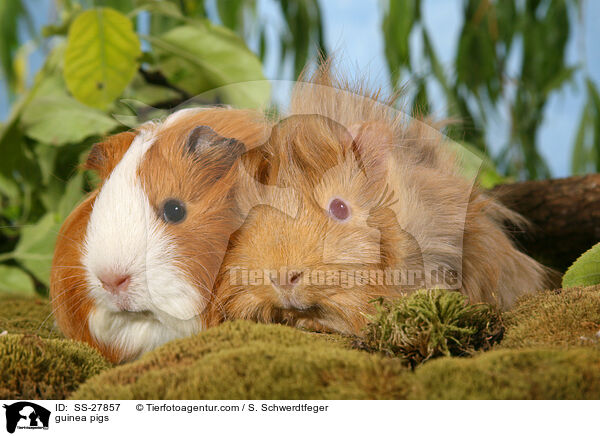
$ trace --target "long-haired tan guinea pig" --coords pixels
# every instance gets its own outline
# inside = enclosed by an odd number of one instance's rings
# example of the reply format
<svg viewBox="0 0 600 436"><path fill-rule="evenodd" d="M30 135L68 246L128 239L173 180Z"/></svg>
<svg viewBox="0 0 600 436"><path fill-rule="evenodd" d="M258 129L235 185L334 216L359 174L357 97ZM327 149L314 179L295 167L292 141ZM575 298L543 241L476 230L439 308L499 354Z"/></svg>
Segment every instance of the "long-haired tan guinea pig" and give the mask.
<svg viewBox="0 0 600 436"><path fill-rule="evenodd" d="M246 170L263 184L289 188L284 191L269 191L271 205L299 202L299 211L293 216L275 207L265 206L264 191L250 187L239 198L243 208L252 209L244 224L232 237L216 287L214 310L223 318L243 318L266 322L278 322L307 328L358 334L367 321L364 315L372 310L371 300L377 297L395 296L423 287L455 287L475 302L491 302L503 308L508 308L519 295L541 289L550 283L551 272L515 248L503 225L505 220L521 222L521 218L486 196L470 181L461 176L454 156L443 142L441 134L419 122L409 122L384 103L377 101L377 93L369 95L360 88L335 82L326 65L307 83L299 82L294 90L289 117L283 119L275 126L267 144L250 152L241 159Z"/></svg>
<svg viewBox="0 0 600 436"><path fill-rule="evenodd" d="M171 115L163 123L145 123L137 131L118 134L93 147L85 165L97 172L102 180L100 186L70 214L60 231L53 261L50 292L57 324L66 336L90 343L114 362L129 360L169 340L195 333L206 325L204 313L211 296L211 290L231 233L237 226L232 193L235 187L237 160L247 147L264 143L266 136L263 119L250 112L221 108L199 110L182 110Z"/></svg>

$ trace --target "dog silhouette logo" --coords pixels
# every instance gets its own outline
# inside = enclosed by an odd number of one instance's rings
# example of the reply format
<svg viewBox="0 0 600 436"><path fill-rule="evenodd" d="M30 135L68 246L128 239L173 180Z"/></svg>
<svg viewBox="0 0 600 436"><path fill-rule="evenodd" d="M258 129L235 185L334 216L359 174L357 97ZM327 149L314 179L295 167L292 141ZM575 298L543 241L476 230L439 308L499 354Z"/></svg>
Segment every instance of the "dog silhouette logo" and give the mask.
<svg viewBox="0 0 600 436"><path fill-rule="evenodd" d="M14 433L16 429L48 429L50 416L51 412L43 407L31 402L22 401L7 405L2 405L6 410L6 428L9 433Z"/></svg>

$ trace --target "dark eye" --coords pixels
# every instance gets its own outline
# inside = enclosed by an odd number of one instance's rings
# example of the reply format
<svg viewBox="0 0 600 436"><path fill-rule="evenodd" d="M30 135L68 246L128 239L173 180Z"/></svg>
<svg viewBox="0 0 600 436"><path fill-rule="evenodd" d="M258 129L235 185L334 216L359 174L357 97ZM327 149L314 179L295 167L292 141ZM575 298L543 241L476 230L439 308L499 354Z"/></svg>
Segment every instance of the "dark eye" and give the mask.
<svg viewBox="0 0 600 436"><path fill-rule="evenodd" d="M349 206L342 200L338 198L335 198L330 201L328 210L330 215L334 218L338 220L343 221L347 220L351 215Z"/></svg>
<svg viewBox="0 0 600 436"><path fill-rule="evenodd" d="M175 224L181 222L185 219L186 215L186 209L184 204L182 201L175 199L168 199L164 204L162 210L162 217L166 222Z"/></svg>

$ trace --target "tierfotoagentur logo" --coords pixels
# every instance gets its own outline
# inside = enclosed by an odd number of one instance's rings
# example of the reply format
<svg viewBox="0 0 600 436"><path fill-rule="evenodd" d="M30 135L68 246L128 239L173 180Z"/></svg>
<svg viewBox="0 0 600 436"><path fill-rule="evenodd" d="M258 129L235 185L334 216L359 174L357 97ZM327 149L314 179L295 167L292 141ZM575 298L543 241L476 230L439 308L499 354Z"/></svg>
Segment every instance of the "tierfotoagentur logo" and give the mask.
<svg viewBox="0 0 600 436"><path fill-rule="evenodd" d="M352 288L356 285L373 285L423 287L445 287L451 289L455 288L461 282L458 271L437 266L437 268L424 270L397 269L389 268L383 269L371 268L358 269L328 270L292 269L282 268L278 270L258 269L250 269L242 267L233 267L229 269L229 281L232 286L251 286L268 285L274 280L283 284L289 284L299 281L304 285L323 286L338 286L342 288Z"/></svg>
<svg viewBox="0 0 600 436"><path fill-rule="evenodd" d="M14 433L16 429L25 429L30 430L41 429L46 430L48 429L51 412L43 407L31 402L22 401L8 405L4 405L6 417L6 429L10 434Z"/></svg>

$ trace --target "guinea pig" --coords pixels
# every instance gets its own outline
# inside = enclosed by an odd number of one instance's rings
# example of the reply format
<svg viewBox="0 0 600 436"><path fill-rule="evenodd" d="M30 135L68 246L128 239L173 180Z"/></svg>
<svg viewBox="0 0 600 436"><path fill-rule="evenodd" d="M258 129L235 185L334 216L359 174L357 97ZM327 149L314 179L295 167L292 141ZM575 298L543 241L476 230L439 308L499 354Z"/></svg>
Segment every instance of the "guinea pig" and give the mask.
<svg viewBox="0 0 600 436"><path fill-rule="evenodd" d="M98 349L113 362L127 361L170 340L198 332L206 326L205 312L211 299L213 284L223 258L231 232L239 225L233 195L236 185L237 162L240 155L255 144L263 144L267 136L263 118L250 111L219 108L200 110L188 109L176 112L163 121L144 124L135 131L120 133L94 145L84 167L96 171L101 180L99 186L67 218L58 235L52 267L50 293L54 313L58 326L67 337L87 342Z"/></svg>
<svg viewBox="0 0 600 436"><path fill-rule="evenodd" d="M471 181L462 176L455 155L444 142L442 133L400 115L375 93L367 94L361 86L353 87L337 82L325 65L309 82L299 82L294 89L289 115L275 126L267 143L242 157L242 167L260 183L285 189L266 192L249 184L238 199L242 209L250 211L242 227L233 234L215 289L214 310L220 311L223 319L242 318L347 334L359 334L373 309L372 300L379 297L397 297L421 288L442 288L455 289L467 295L472 302L488 302L506 310L522 294L542 289L551 283L551 272L531 258L517 250L504 226L504 221L523 222L522 218L487 196ZM285 213L275 205L300 204L296 214Z"/></svg>

